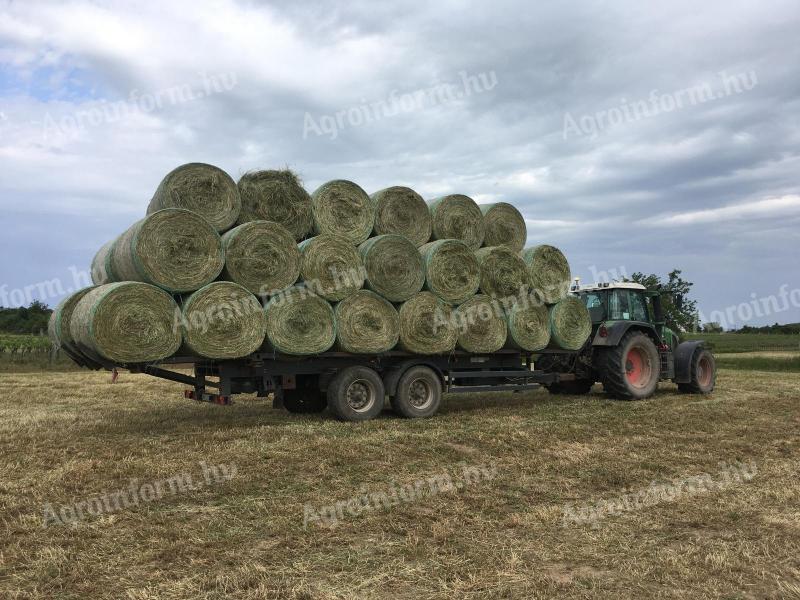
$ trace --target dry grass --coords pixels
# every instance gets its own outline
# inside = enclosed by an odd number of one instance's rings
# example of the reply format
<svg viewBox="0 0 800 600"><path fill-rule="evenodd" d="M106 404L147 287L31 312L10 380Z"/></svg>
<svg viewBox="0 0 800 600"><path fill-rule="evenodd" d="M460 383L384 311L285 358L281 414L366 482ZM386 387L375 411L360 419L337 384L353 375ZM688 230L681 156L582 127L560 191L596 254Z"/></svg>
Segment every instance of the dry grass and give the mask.
<svg viewBox="0 0 800 600"><path fill-rule="evenodd" d="M271 409L267 403L247 397L232 407L200 405L179 399L181 386L125 373L111 386L108 373L12 373L0 375L4 391L0 405L0 527L0 598L613 598L800 598L800 439L800 374L753 373L722 370L717 392L710 398L679 396L667 384L654 400L634 403L608 401L596 393L588 397L552 397L543 392L449 397L440 416L428 421L405 421L389 416L361 425L338 423L324 416L299 417ZM648 486L651 482L719 471L719 461L754 460L759 471L752 481L603 519L598 526L562 526L562 509L568 502L584 504ZM186 472L198 476L201 462L234 464L239 472L233 480L65 526L42 526L42 505L61 506L127 486L131 479L148 482ZM497 465L496 478L452 492L343 520L336 526L303 528L304 504L319 506L354 496L361 490L378 491L446 471L457 474L461 463Z"/></svg>

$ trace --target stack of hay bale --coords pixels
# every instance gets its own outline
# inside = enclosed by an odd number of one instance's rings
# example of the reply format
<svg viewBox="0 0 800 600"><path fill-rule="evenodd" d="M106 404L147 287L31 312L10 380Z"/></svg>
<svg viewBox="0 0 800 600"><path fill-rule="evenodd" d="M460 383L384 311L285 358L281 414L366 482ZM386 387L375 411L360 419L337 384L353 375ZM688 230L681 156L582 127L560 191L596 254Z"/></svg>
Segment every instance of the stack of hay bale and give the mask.
<svg viewBox="0 0 800 600"><path fill-rule="evenodd" d="M290 170L247 172L236 184L222 169L194 162L174 169L160 183L143 218L98 251L91 266L94 286L71 295L54 310L49 329L54 342L94 358L119 364L160 361L176 354L223 360L244 357L261 349L289 355L313 355L331 350L372 355L396 349L419 354L446 354L458 349L473 353L491 353L505 347L535 352L550 346L571 350L581 348L592 328L584 304L569 295L570 267L559 249L546 245L524 248L527 236L525 221L517 209L506 203L479 205L466 195L452 194L427 203L409 187L392 186L369 195L355 183L343 180L329 181L309 195Z"/></svg>

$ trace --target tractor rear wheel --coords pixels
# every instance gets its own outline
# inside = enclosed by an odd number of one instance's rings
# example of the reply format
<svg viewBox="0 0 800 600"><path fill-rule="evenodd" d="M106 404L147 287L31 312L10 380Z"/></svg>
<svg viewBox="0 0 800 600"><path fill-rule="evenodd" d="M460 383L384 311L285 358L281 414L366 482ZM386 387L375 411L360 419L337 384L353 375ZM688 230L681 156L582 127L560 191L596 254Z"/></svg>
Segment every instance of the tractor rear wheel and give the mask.
<svg viewBox="0 0 800 600"><path fill-rule="evenodd" d="M678 384L679 391L683 393L704 394L709 394L714 390L716 378L716 366L713 354L708 350L704 348L699 348L693 355L690 367L691 371L691 382Z"/></svg>
<svg viewBox="0 0 800 600"><path fill-rule="evenodd" d="M616 347L604 349L599 356L599 366L604 389L608 394L618 399L631 400L637 400L646 398L654 394L657 387L660 375L660 361L658 351L652 339L640 331L629 331Z"/></svg>
<svg viewBox="0 0 800 600"><path fill-rule="evenodd" d="M551 384L547 387L548 391L552 394L581 395L587 394L592 389L594 382L589 380L578 379L576 380L559 382Z"/></svg>

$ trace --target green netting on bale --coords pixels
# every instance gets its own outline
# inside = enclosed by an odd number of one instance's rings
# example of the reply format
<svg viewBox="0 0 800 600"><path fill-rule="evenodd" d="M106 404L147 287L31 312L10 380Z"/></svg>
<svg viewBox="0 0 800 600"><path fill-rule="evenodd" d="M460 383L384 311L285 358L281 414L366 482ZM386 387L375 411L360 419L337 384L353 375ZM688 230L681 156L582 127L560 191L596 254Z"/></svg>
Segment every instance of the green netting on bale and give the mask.
<svg viewBox="0 0 800 600"><path fill-rule="evenodd" d="M401 305L399 312L399 347L406 351L417 354L445 354L454 350L457 342L457 333L454 321L452 307L430 292L422 291Z"/></svg>
<svg viewBox="0 0 800 600"><path fill-rule="evenodd" d="M325 299L312 293L304 285L296 285L272 297L265 307L267 322L266 342L268 346L281 353L300 356L318 354L329 350L334 344L336 337L336 328L333 308Z"/></svg>
<svg viewBox="0 0 800 600"><path fill-rule="evenodd" d="M480 280L480 267L473 251L463 241L452 239L434 241L420 247L419 251L424 261L426 281L424 287L450 304L460 304L476 294L479 288Z"/></svg>
<svg viewBox="0 0 800 600"><path fill-rule="evenodd" d="M527 266L519 254L504 246L496 246L478 249L475 254L480 266L480 291L494 298L506 298L512 301L530 293L530 280Z"/></svg>
<svg viewBox="0 0 800 600"><path fill-rule="evenodd" d="M550 326L547 307L539 303L522 301L515 304L506 310L506 314L508 329L508 335L506 345L509 348L519 349L527 351L538 351L547 347L551 337Z"/></svg>
<svg viewBox="0 0 800 600"><path fill-rule="evenodd" d="M165 208L183 208L201 215L219 232L229 229L235 224L240 215L241 205L240 195L235 182L226 172L215 166L203 163L189 163L178 167L166 175L159 185L148 207L147 214L151 214Z"/></svg>
<svg viewBox="0 0 800 600"><path fill-rule="evenodd" d="M114 241L111 256L111 272L117 281L138 281L156 285L172 293L182 293L196 290L216 279L222 270L224 263L224 254L219 234L203 217L184 209L164 209L150 215L136 223Z"/></svg>
<svg viewBox="0 0 800 600"><path fill-rule="evenodd" d="M284 226L272 221L252 221L236 227L223 235L222 240L225 256L225 266L222 274L223 278L237 283L261 297L274 294L292 285L298 280L302 262L302 255L295 242L294 237Z"/></svg>
<svg viewBox="0 0 800 600"><path fill-rule="evenodd" d="M115 240L111 240L102 246L93 258L91 266L91 274L92 282L96 285L100 285L119 280L113 273L113 268L111 262L113 252L113 248Z"/></svg>
<svg viewBox="0 0 800 600"><path fill-rule="evenodd" d="M97 286L91 286L78 291L68 296L58 304L51 314L48 324L48 334L51 341L57 347L72 345L74 341L71 334L70 325L75 308L82 298L88 293L93 290Z"/></svg>
<svg viewBox="0 0 800 600"><path fill-rule="evenodd" d="M263 307L254 295L241 285L226 281L218 281L210 284L191 294L182 305L182 331L185 344L193 352L203 357L215 359L230 359L248 356L260 348L264 342L266 331L266 317Z"/></svg>
<svg viewBox="0 0 800 600"><path fill-rule="evenodd" d="M519 252L524 248L527 238L527 229L524 217L513 205L503 202L491 204L479 205L484 216L485 234L483 243L485 247L504 246L515 252Z"/></svg>
<svg viewBox="0 0 800 600"><path fill-rule="evenodd" d="M427 205L421 196L411 188L400 186L393 186L374 193L370 196L375 210L374 235L395 234L406 236L417 247L429 242L432 231L432 217Z"/></svg>
<svg viewBox="0 0 800 600"><path fill-rule="evenodd" d="M322 234L299 243L299 248L302 254L301 277L309 289L328 300L339 301L363 287L365 276L365 269L358 249L352 245L348 239L338 235Z"/></svg>
<svg viewBox="0 0 800 600"><path fill-rule="evenodd" d="M96 287L83 296L75 308L70 321L70 334L80 350L87 349L105 359L117 363L138 363L162 360L174 354L182 344L179 309L171 295L159 288L142 282L117 282Z"/></svg>
<svg viewBox="0 0 800 600"><path fill-rule="evenodd" d="M580 350L591 335L592 325L591 318L588 310L581 300L573 296L568 296L549 308L549 325L552 336L552 342L556 347L566 350Z"/></svg>
<svg viewBox="0 0 800 600"><path fill-rule="evenodd" d="M310 234L313 226L311 197L303 187L298 177L291 170L262 170L245 173L239 180L237 185L241 197L242 207L238 224L256 220L265 220L279 223L288 229L297 241L302 240Z"/></svg>
<svg viewBox="0 0 800 600"><path fill-rule="evenodd" d="M521 255L527 265L532 289L539 293L546 304L553 304L567 296L571 282L571 275L568 261L560 250L550 245L539 245L522 251Z"/></svg>
<svg viewBox="0 0 800 600"><path fill-rule="evenodd" d="M399 316L393 305L384 298L369 290L360 290L335 305L335 313L337 336L337 347L342 351L361 354L376 354L389 351L396 346L399 338Z"/></svg>
<svg viewBox="0 0 800 600"><path fill-rule="evenodd" d="M351 181L343 180L334 180L323 184L312 193L312 210L315 233L339 235L345 237L353 244L357 245L365 241L370 235L373 229L375 216L373 204L366 192L359 186Z"/></svg>
<svg viewBox="0 0 800 600"><path fill-rule="evenodd" d="M458 346L465 351L475 353L491 353L503 348L506 342L507 334L507 326L505 316L498 303L485 294L478 294L455 308L454 319L458 334Z"/></svg>
<svg viewBox="0 0 800 600"><path fill-rule="evenodd" d="M362 259L366 275L365 286L393 302L405 301L421 290L425 282L425 274L423 260L415 245L408 239L400 235L387 234L369 239L358 247Z"/></svg>
<svg viewBox="0 0 800 600"><path fill-rule="evenodd" d="M485 230L483 213L473 199L465 195L459 194L453 194L432 200L429 204L430 211L432 216L432 240L457 239L462 240L473 250L480 248L484 240Z"/></svg>

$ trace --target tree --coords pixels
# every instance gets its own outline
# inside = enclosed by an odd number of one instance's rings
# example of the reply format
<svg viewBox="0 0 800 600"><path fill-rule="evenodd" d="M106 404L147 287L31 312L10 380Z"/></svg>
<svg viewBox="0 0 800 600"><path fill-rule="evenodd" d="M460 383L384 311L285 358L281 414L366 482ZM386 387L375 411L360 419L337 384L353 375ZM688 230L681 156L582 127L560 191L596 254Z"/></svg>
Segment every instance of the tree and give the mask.
<svg viewBox="0 0 800 600"><path fill-rule="evenodd" d="M710 322L703 325L702 330L705 333L721 333L724 331L722 326L716 322Z"/></svg>
<svg viewBox="0 0 800 600"><path fill-rule="evenodd" d="M696 327L696 301L687 299L693 284L681 277L682 271L674 268L667 276L667 281L663 282L659 275L636 272L627 281L637 282L649 289L662 289L662 307L667 326L678 332L686 332Z"/></svg>

